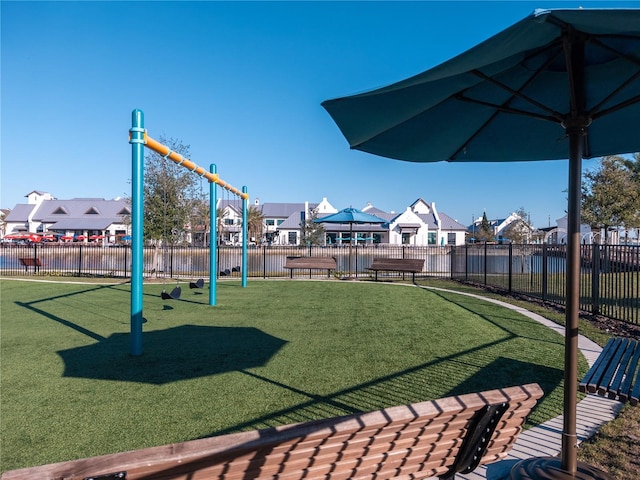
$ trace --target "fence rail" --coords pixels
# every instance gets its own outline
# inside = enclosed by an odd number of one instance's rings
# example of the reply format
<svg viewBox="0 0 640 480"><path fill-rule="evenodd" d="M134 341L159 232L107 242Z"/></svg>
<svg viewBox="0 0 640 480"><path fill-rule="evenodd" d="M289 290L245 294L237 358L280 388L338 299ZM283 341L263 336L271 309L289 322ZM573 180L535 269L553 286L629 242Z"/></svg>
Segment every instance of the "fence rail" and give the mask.
<svg viewBox="0 0 640 480"><path fill-rule="evenodd" d="M416 277L441 277L490 286L509 292L520 293L560 305L565 305L566 246L541 244L523 245L470 244L462 246L419 247L382 245L372 246L354 246L352 250L352 275L367 279L373 275L367 270L375 257L390 258L417 258L426 260L423 272ZM640 246L581 245L580 308L585 311L636 324L640 323ZM98 276L129 279L131 272L131 251L128 246L110 247L88 244L45 244L5 245L0 250L0 274L7 276L24 274L74 276ZM293 273L283 268L287 256L328 256L337 258L336 277L349 272L349 248L340 246L330 247L258 246L247 249L247 277L287 277ZM205 247L174 247L164 248L144 247L144 277L195 279L209 277L209 249ZM239 247L220 246L217 251L218 277L240 277L241 251ZM326 272L295 270L292 276L326 278ZM21 258L38 259L41 266L25 266L19 262ZM382 278L402 278L403 273L381 272Z"/></svg>

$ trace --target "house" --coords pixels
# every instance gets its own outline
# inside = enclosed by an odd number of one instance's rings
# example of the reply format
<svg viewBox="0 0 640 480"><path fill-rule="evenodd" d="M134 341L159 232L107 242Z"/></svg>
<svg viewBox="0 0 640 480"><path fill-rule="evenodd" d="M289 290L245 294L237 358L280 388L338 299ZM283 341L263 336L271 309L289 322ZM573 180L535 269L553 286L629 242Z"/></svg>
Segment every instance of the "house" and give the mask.
<svg viewBox="0 0 640 480"><path fill-rule="evenodd" d="M435 202L429 203L419 198L401 213L393 217L389 223L389 244L396 245L461 245L465 243L465 237L466 227L442 212L438 212ZM371 213L366 207L364 211Z"/></svg>
<svg viewBox="0 0 640 480"><path fill-rule="evenodd" d="M386 222L379 224L324 224L327 245L339 245L349 243L352 232L356 244L363 244L420 245L459 245L464 244L466 227L436 209L435 203L430 204L420 198L400 214L386 212L369 204L361 210L366 213L379 217ZM325 198L317 205L305 204L305 209L292 213L280 226L280 239L286 239L279 244L299 244L301 233L302 212L307 212L311 209L315 209L318 219L338 211Z"/></svg>
<svg viewBox="0 0 640 480"><path fill-rule="evenodd" d="M126 218L132 214L130 208L125 199L106 200L101 198L79 198L67 200L58 200L49 193L35 190L26 195L28 203L16 205L5 218L5 238L12 236L16 238L31 234L31 238L47 234L62 241L87 241L100 240L104 243L114 243L118 237L129 234L129 227L126 223Z"/></svg>
<svg viewBox="0 0 640 480"><path fill-rule="evenodd" d="M567 239L568 217L566 215L556 220L556 227L546 229L544 240L544 243L553 244L566 244ZM589 244L589 245L593 243L593 234L589 225L585 224L580 224L580 244Z"/></svg>
<svg viewBox="0 0 640 480"><path fill-rule="evenodd" d="M521 236L526 239L527 243L529 242L533 234L533 228L527 220L514 212L505 218L487 220L496 240L501 240L507 237L507 232L512 228L518 228L521 232ZM475 238L475 233L479 231L484 217L481 216L474 219L472 224L466 229L471 238Z"/></svg>

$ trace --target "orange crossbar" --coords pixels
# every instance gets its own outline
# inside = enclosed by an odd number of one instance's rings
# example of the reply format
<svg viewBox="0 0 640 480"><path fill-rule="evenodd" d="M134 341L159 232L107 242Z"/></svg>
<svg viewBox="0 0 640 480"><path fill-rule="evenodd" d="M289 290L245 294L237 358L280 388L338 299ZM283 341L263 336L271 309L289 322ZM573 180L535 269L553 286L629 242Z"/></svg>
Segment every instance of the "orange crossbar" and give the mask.
<svg viewBox="0 0 640 480"><path fill-rule="evenodd" d="M249 198L248 194L241 191L220 179L219 175L210 173L190 160L185 158L181 155L173 151L166 146L148 136L145 130L144 137L144 142L145 146L182 166L203 177L208 179L209 181L217 184L234 194L246 200Z"/></svg>

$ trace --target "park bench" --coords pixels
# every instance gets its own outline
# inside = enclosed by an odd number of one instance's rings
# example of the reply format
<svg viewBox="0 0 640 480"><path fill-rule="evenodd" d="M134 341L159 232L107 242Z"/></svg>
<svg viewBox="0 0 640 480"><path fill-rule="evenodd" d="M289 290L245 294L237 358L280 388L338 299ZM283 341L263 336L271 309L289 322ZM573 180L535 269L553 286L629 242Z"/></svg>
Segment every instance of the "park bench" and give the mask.
<svg viewBox="0 0 640 480"><path fill-rule="evenodd" d="M344 479L429 478L434 476L450 480L458 473L467 473L482 465L503 459L513 445L529 412L544 393L537 383L476 393L467 394L375 411L259 430L230 434L163 446L5 472L1 480L38 480L124 479L128 480L207 479L239 480L250 479Z"/></svg>
<svg viewBox="0 0 640 480"><path fill-rule="evenodd" d="M635 406L639 404L640 390L640 372L639 368L640 350L640 341L626 338L612 338L608 342L592 366L579 384L579 390L584 393L593 393L613 399L617 399L623 402L629 402Z"/></svg>
<svg viewBox="0 0 640 480"><path fill-rule="evenodd" d="M331 270L335 270L337 267L337 262L335 257L311 257L287 256L285 261L284 268L289 269L291 278L293 278L293 269L306 269L310 270L317 269L327 270L327 275L329 278Z"/></svg>
<svg viewBox="0 0 640 480"><path fill-rule="evenodd" d="M39 269L42 265L42 264L39 258L30 257L28 258L18 258L19 261L21 265L25 267L25 273L27 273L29 267L33 267L33 269L34 273L39 271Z"/></svg>
<svg viewBox="0 0 640 480"><path fill-rule="evenodd" d="M369 270L375 271L375 279L377 282L378 276L378 271L390 271L410 273L414 276L412 278L415 283L415 273L420 273L423 269L424 263L424 259L393 258L374 258L371 265L368 269Z"/></svg>

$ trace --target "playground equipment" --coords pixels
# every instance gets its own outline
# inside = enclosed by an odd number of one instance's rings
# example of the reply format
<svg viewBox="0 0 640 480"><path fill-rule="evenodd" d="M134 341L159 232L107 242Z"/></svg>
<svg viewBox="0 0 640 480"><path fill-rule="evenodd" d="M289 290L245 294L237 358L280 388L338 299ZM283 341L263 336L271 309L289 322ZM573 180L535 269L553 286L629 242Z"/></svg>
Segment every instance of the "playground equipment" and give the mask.
<svg viewBox="0 0 640 480"><path fill-rule="evenodd" d="M243 186L241 191L224 181L217 175L215 165L211 163L209 172L147 135L144 125L144 113L136 108L132 113L132 126L130 130L129 142L132 146L132 212L131 216L132 234L131 247L132 251L131 288L131 333L130 354L135 355L142 355L143 293L143 229L144 207L143 197L144 187L144 146L152 150L208 180L210 187L210 273L210 282L209 303L212 307L216 302L216 283L217 261L216 248L217 230L216 207L217 199L216 184L242 199L242 288L247 286L247 228L248 220L247 205L248 197L247 188ZM169 292L168 297L175 299Z"/></svg>

